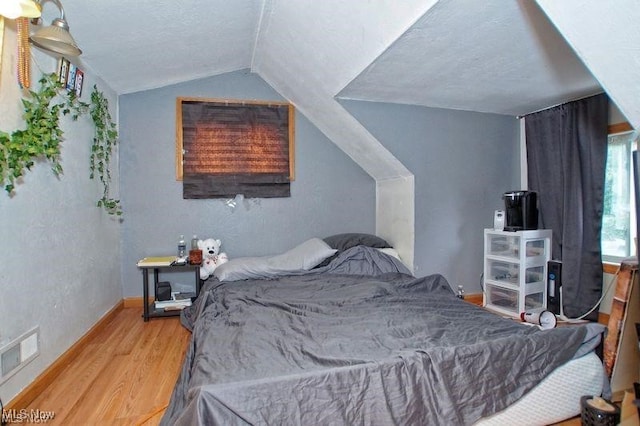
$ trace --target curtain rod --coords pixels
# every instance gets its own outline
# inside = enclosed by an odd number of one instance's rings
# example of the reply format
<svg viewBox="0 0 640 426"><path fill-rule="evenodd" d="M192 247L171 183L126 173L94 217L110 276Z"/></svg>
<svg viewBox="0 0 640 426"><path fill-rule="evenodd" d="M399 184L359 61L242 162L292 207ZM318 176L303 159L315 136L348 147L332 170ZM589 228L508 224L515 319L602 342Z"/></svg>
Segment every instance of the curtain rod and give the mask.
<svg viewBox="0 0 640 426"><path fill-rule="evenodd" d="M560 106L568 103L573 102L579 101L587 98L599 95L606 92L602 91L594 94L587 95L577 98L563 102L550 106L539 109L525 114L517 115L516 118L519 119L524 118L529 115L537 113L542 111Z"/></svg>

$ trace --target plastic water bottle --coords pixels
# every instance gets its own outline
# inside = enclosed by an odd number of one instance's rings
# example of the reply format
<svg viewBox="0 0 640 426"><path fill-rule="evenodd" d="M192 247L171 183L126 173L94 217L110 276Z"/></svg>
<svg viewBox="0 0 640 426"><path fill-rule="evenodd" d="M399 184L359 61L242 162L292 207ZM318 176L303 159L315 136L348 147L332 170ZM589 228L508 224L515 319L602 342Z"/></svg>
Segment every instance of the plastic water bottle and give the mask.
<svg viewBox="0 0 640 426"><path fill-rule="evenodd" d="M458 298L463 299L465 298L465 294L463 285L458 285L457 296Z"/></svg>
<svg viewBox="0 0 640 426"><path fill-rule="evenodd" d="M184 235L181 235L178 244L178 258L182 259L186 257L186 243L184 239Z"/></svg>

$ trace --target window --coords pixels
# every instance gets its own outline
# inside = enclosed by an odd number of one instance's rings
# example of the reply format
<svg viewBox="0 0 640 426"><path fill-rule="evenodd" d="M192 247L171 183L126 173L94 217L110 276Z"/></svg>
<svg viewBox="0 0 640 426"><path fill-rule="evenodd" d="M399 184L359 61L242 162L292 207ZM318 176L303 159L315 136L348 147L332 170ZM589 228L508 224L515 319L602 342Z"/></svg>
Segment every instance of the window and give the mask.
<svg viewBox="0 0 640 426"><path fill-rule="evenodd" d="M634 180L632 157L632 151L638 147L634 138L635 134L629 125L625 123L621 125L610 126L605 181L605 187L602 232L602 247L603 261L617 262L636 253L636 244L634 240L636 235Z"/></svg>

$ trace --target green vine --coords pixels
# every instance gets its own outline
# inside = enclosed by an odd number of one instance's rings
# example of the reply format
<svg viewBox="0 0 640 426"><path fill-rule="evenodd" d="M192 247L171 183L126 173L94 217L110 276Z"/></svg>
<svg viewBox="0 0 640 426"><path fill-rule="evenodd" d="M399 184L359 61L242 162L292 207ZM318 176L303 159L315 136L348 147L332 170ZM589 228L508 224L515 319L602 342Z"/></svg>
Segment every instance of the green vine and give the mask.
<svg viewBox="0 0 640 426"><path fill-rule="evenodd" d="M118 135L115 124L112 120L109 110L108 101L95 85L91 94L91 99L90 114L95 126L95 130L93 142L91 147L90 162L90 178L94 179L96 171L103 186L103 196L97 203L98 207L103 207L109 214L122 215L120 200L114 199L110 197L110 183L111 179L110 168L111 153L117 142Z"/></svg>
<svg viewBox="0 0 640 426"><path fill-rule="evenodd" d="M0 184L10 196L14 195L17 182L39 159L46 159L52 163L52 171L58 178L63 171L60 161L60 145L63 140L63 133L60 127L60 116L70 114L74 121L89 111L95 128L90 157L90 178L94 179L96 172L103 186L102 198L97 202L97 206L104 208L107 213L120 216L122 212L120 201L110 197L109 192L111 177L109 169L111 153L117 142L117 130L108 110L108 101L95 85L91 97L91 105L78 100L74 91L66 91L58 80L56 74L44 74L39 81L41 87L36 91L29 91L29 96L22 99L24 111L23 116L26 126L25 130L15 130L10 134L0 130Z"/></svg>
<svg viewBox="0 0 640 426"><path fill-rule="evenodd" d="M29 91L30 97L22 99L26 129L22 130L17 130L10 134L0 131L0 181L7 193L13 195L15 188L16 181L24 175L26 171L31 169L37 159L44 158L52 162L52 170L57 177L63 172L60 162L60 144L63 139L63 133L59 125L60 113L66 114L73 113L72 117L75 121L86 109L88 105L80 102L75 98L75 93L65 97L60 102L54 101L63 86L57 80L55 74L44 75L39 81L40 85L39 91Z"/></svg>

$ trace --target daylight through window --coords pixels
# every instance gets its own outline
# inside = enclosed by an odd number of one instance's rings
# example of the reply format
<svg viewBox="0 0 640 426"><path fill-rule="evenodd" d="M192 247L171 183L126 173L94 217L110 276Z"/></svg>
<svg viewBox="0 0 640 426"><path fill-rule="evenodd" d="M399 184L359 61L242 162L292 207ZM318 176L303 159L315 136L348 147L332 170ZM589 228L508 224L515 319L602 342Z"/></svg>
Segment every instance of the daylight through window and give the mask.
<svg viewBox="0 0 640 426"><path fill-rule="evenodd" d="M624 258L636 254L636 249L634 238L636 234L635 203L632 163L632 153L637 147L633 130L609 135L605 182L604 207L602 229L602 248L603 260L617 262Z"/></svg>

